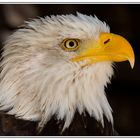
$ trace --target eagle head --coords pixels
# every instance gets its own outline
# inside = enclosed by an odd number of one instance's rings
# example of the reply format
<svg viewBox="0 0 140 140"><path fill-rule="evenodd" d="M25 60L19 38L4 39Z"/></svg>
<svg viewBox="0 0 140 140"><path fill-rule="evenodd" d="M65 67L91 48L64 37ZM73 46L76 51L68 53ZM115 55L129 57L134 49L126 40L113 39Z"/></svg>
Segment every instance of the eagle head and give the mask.
<svg viewBox="0 0 140 140"><path fill-rule="evenodd" d="M66 15L48 16L44 18L34 19L25 23L24 25L9 37L5 43L2 55L0 79L0 110L4 110L8 114L15 115L15 117L26 120L35 121L39 121L38 126L40 130L55 114L57 120L63 120L65 121L63 129L68 128L73 118L76 110L81 114L87 111L91 117L93 117L104 126L103 115L113 124L112 110L107 100L104 89L113 74L113 70L112 66L113 62L129 61L132 68L134 65L134 53L130 44L121 36L111 33L108 25L104 22L100 21L97 17L89 16L78 13L75 15Z"/></svg>

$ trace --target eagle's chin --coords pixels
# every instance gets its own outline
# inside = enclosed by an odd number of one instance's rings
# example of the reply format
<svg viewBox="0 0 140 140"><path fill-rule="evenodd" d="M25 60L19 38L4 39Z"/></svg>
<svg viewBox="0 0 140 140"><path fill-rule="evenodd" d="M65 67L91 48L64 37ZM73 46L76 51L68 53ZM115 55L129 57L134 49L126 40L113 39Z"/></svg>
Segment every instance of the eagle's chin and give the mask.
<svg viewBox="0 0 140 140"><path fill-rule="evenodd" d="M19 118L27 120L35 121L39 121L39 126L40 130L50 119L54 114L58 120L66 120L64 125L63 130L69 126L74 116L76 110L81 114L86 110L89 114L89 115L93 117L98 121L100 121L104 126L103 119L103 115L113 124L113 120L111 112L111 108L106 98L104 88L110 80L113 73L113 70L111 62L101 62L103 63L98 63L91 66L85 67L81 69L80 67L76 67L70 64L61 64L59 63L55 65L49 65L45 72L43 66L35 69L27 69L22 73L22 68L15 72L11 67L9 74L5 75L5 79L1 83L1 95L0 99L1 105L1 110L9 110L8 114L12 114ZM10 76L14 74L14 77Z"/></svg>

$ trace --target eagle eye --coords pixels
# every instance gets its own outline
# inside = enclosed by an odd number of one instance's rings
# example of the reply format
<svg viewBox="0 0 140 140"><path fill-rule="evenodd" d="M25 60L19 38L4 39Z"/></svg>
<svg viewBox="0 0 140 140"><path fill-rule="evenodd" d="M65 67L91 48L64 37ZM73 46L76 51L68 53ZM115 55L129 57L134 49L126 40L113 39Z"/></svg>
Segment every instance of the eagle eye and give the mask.
<svg viewBox="0 0 140 140"><path fill-rule="evenodd" d="M81 40L72 38L70 39L64 39L61 45L62 49L63 49L67 51L76 51L80 46L80 41Z"/></svg>

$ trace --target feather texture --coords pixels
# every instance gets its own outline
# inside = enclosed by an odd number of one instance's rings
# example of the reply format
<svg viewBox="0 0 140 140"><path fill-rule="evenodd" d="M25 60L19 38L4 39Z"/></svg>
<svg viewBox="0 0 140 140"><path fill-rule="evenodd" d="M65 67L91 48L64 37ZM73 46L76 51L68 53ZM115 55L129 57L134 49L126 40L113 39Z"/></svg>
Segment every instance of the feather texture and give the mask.
<svg viewBox="0 0 140 140"><path fill-rule="evenodd" d="M91 38L97 39L99 34L102 32L109 32L109 27L105 23L101 22L98 18L77 13L77 16L71 15L52 16L33 20L25 23L23 27L10 36L5 44L4 51L2 55L3 59L0 66L2 70L0 76L0 110L5 110L9 114L14 115L18 118L26 120L35 121L39 122L38 127L40 131L48 121L55 115L58 120L65 120L63 130L69 127L70 124L73 119L75 112L77 111L81 114L87 111L91 117L93 117L104 126L103 115L105 115L108 121L113 124L112 111L105 94L104 88L110 81L110 79L113 74L112 62L100 62L87 67L81 68L81 62L76 62L74 63L70 61L70 57L77 55L75 52L67 52L61 49L60 44L63 39L68 38L78 38L82 40L87 40Z"/></svg>

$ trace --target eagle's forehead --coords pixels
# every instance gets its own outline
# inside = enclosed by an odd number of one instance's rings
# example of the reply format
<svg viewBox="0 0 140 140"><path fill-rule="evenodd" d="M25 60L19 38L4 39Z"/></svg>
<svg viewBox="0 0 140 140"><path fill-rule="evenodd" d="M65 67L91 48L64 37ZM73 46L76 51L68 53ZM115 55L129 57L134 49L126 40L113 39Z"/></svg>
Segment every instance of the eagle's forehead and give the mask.
<svg viewBox="0 0 140 140"><path fill-rule="evenodd" d="M83 39L98 38L98 35L102 32L110 32L109 26L104 22L103 22L96 17L84 15L79 13L76 14L78 15L65 15L47 16L44 18L34 19L31 21L27 21L25 25L25 29L21 29L16 35L15 33L15 37L21 35L19 36L23 36L26 32L26 36L24 36L25 40L26 43L27 41L30 45L31 44L30 40L34 40L32 42L32 44L46 44L46 43L51 46L53 42L53 46L58 45L63 39L68 38L74 38Z"/></svg>
<svg viewBox="0 0 140 140"><path fill-rule="evenodd" d="M48 25L49 24L50 24L49 28L52 29L55 27L58 31L59 35L63 37L68 37L84 39L89 38L97 38L101 31L102 32L109 32L109 26L104 22L103 22L96 17L96 16L94 17L90 15L90 16L85 15L78 13L76 14L78 15L62 15L47 17L45 19Z"/></svg>

